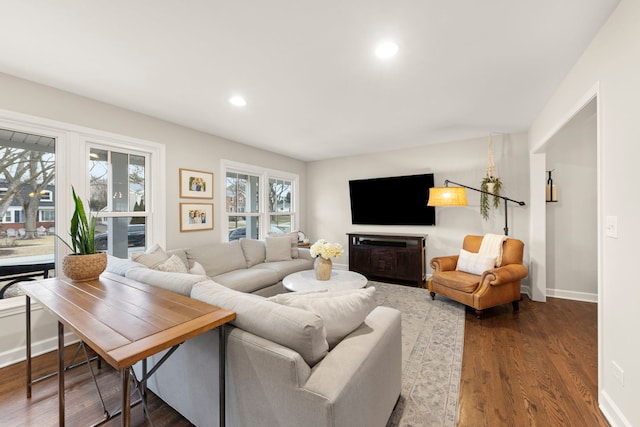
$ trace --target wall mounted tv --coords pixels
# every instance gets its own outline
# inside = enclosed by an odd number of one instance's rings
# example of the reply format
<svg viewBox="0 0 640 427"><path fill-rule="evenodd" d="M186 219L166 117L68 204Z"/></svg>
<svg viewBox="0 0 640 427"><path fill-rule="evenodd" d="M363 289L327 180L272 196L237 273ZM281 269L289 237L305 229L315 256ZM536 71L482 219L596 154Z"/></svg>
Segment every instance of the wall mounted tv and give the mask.
<svg viewBox="0 0 640 427"><path fill-rule="evenodd" d="M435 208L427 206L429 188L434 187L434 178L433 174L415 175L353 180L349 181L350 196L352 223L364 225L435 225Z"/></svg>

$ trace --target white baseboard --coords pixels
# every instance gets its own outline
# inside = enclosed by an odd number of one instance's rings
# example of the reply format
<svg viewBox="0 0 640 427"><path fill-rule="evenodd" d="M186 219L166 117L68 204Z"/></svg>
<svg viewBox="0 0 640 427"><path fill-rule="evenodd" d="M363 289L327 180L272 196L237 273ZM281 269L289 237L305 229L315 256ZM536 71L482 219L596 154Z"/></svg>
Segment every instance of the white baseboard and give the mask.
<svg viewBox="0 0 640 427"><path fill-rule="evenodd" d="M597 303L598 301L598 297L597 293L589 293L572 291L562 290L547 288L547 297L553 297L557 298L573 300L586 302Z"/></svg>
<svg viewBox="0 0 640 427"><path fill-rule="evenodd" d="M611 400L609 396L605 391L600 391L599 407L605 417L612 427L632 427L631 423L622 413L616 404Z"/></svg>
<svg viewBox="0 0 640 427"><path fill-rule="evenodd" d="M0 368L2 368L26 360L26 348L22 346L3 352L5 353L0 354ZM57 336L48 339L33 343L32 344L32 357L33 357L57 350ZM67 332L64 337L66 346L80 341L79 340L76 335L71 332Z"/></svg>

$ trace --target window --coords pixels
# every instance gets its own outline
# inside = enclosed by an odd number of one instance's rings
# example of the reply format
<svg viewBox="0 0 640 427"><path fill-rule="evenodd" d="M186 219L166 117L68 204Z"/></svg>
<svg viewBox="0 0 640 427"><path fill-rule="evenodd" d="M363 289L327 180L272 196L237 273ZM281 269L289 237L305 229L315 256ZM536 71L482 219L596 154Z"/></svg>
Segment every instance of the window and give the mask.
<svg viewBox="0 0 640 427"><path fill-rule="evenodd" d="M263 239L268 233L282 233L295 230L297 217L296 206L297 199L296 194L298 176L287 172L277 171L229 161L222 161L222 168L225 178L225 185L226 203L223 228L228 229L228 241L237 240L243 238Z"/></svg>
<svg viewBox="0 0 640 427"><path fill-rule="evenodd" d="M112 255L122 258L128 258L130 251L144 250L146 243L146 228L148 213L145 207L147 202L146 180L147 160L148 155L131 151L127 152L105 149L101 147L91 147L89 157L90 196L88 201L92 212L98 212L98 224L96 228L96 245L98 250L105 250Z"/></svg>
<svg viewBox="0 0 640 427"><path fill-rule="evenodd" d="M42 190L40 193L40 201L43 202L53 202L53 192L48 190Z"/></svg>
<svg viewBox="0 0 640 427"><path fill-rule="evenodd" d="M42 222L54 222L55 220L55 211L53 210L40 210L39 213L39 221Z"/></svg>
<svg viewBox="0 0 640 427"><path fill-rule="evenodd" d="M269 206L270 228L281 230L283 232L288 232L292 231L292 210L291 206L293 185L291 180L270 178L268 191L269 193Z"/></svg>

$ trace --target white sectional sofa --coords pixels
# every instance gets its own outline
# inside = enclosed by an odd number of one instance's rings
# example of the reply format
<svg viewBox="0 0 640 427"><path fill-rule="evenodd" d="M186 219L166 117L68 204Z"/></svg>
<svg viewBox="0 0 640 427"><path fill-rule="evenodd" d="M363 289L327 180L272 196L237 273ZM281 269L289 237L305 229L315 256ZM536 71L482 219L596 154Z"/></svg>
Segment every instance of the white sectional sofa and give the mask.
<svg viewBox="0 0 640 427"><path fill-rule="evenodd" d="M292 272L311 268L312 258L301 248L297 258L282 260L266 247L271 241L243 241L223 243L165 253L181 259L190 270L196 261L204 269L205 275L158 271L133 262L109 258L109 271L230 309L237 313L236 320L225 327L226 346L226 426L296 426L356 427L385 426L400 394L401 380L401 331L400 312L386 307L374 307L371 289L339 293L318 293L310 295L281 295L270 299L263 296L285 292L281 285L282 278ZM148 381L148 388L197 426L217 426L219 417L219 330L212 330L184 343ZM340 339L327 343L327 331L343 324L339 316L347 316L356 327ZM316 300L323 305L322 311L298 308L294 302L299 298ZM157 362L164 352L150 358L150 366ZM240 264L239 248L244 258L244 267ZM329 318L327 314L335 311L337 318Z"/></svg>

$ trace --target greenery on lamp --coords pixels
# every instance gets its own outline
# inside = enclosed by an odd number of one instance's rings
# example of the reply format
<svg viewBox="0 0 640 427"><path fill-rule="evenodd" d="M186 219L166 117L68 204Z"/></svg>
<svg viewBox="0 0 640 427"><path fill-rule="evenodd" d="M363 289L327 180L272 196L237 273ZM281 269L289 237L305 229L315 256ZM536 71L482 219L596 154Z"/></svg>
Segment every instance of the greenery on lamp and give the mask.
<svg viewBox="0 0 640 427"><path fill-rule="evenodd" d="M495 208L499 208L501 199L495 196L500 196L500 192L502 187L502 182L497 173L492 152L492 135L489 133L488 144L488 160L484 178L481 183L481 191L490 193L494 195L492 203L490 203L489 198L493 196L489 195L491 194L481 193L480 200L480 212L482 217L488 221L491 205Z"/></svg>
<svg viewBox="0 0 640 427"><path fill-rule="evenodd" d="M75 208L70 225L69 235L71 239L71 244L67 243L64 239L60 238L65 245L76 255L85 255L96 254L95 243L94 239L97 217L92 215L88 218L82 201L72 186L72 191Z"/></svg>
<svg viewBox="0 0 640 427"><path fill-rule="evenodd" d="M494 195L492 203L489 201L490 195L485 193L481 193L480 198L480 212L483 218L486 220L488 219L491 206L492 204L495 209L499 207L501 199L498 197L500 194L502 183L501 179L499 177L489 176L485 176L481 183L481 191L492 193Z"/></svg>

